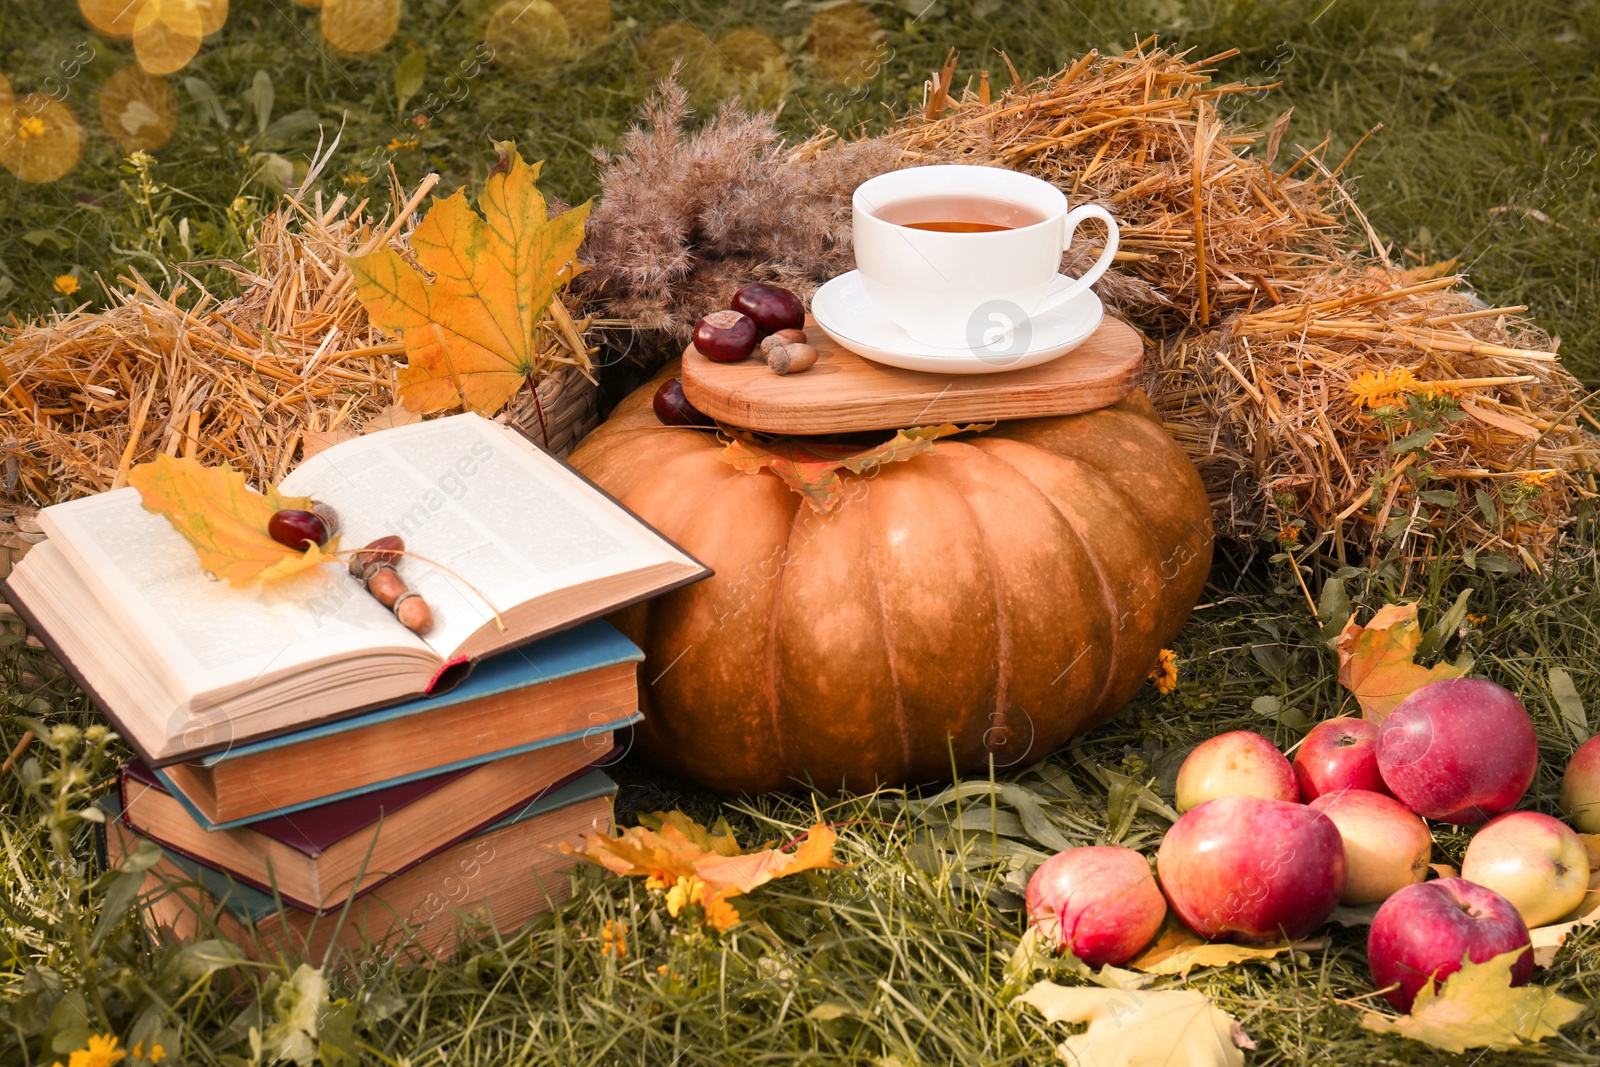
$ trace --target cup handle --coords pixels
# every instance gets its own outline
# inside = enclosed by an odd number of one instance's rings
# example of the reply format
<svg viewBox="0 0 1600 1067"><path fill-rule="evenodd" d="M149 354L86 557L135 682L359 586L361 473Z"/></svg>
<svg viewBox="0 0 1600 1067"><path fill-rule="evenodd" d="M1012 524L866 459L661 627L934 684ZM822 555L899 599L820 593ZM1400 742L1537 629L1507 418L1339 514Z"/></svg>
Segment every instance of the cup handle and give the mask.
<svg viewBox="0 0 1600 1067"><path fill-rule="evenodd" d="M1059 292L1048 294L1044 302L1033 314L1039 315L1059 307L1082 292L1100 278L1111 265L1119 246L1119 228L1116 220L1109 211L1097 205L1090 204L1081 206L1069 212L1064 218L1062 245L1062 253L1066 250L1078 224L1089 218L1097 218L1105 223L1108 233L1105 248L1100 256L1090 269L1069 283L1067 287Z"/></svg>

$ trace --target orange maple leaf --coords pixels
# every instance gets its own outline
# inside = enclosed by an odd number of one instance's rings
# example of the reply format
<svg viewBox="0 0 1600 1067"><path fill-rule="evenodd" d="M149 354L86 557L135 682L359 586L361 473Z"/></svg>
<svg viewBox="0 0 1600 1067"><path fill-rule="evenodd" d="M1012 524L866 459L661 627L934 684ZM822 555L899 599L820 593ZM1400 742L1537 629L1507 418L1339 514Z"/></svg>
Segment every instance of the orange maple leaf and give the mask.
<svg viewBox="0 0 1600 1067"><path fill-rule="evenodd" d="M411 411L432 412L459 406L490 416L498 412L538 368L536 330L551 300L564 282L583 237L590 201L551 220L536 185L540 164L527 164L513 151L507 171L490 176L478 203L482 218L469 206L462 191L434 204L409 238L416 266L390 248L349 259L360 297L373 323L402 337L409 364L400 374L399 399Z"/></svg>
<svg viewBox="0 0 1600 1067"><path fill-rule="evenodd" d="M337 537L321 548L312 544L303 551L291 548L272 539L267 532L268 522L277 510L310 508L310 497L288 497L269 486L264 494L250 489L244 474L227 465L209 468L193 459L160 454L152 461L132 468L128 482L139 491L144 509L164 516L195 549L205 572L238 588L283 578L329 561L329 554L337 550Z"/></svg>
<svg viewBox="0 0 1600 1067"><path fill-rule="evenodd" d="M1368 721L1380 722L1414 691L1430 682L1463 676L1469 668L1442 663L1428 669L1414 663L1414 656L1424 636L1416 619L1417 604L1390 604L1380 609L1364 627L1356 623L1353 613L1336 641L1339 664L1338 680L1357 698Z"/></svg>
<svg viewBox="0 0 1600 1067"><path fill-rule="evenodd" d="M708 922L720 931L739 922L738 914L727 901L778 878L808 870L845 867L832 856L837 835L823 823L811 827L792 853L770 848L746 853L734 853L731 833L715 836L679 812L656 816L659 830L637 825L615 837L588 832L577 847L563 843L562 851L600 865L618 875L648 877L647 887L667 890L669 910L674 916L688 904L701 904Z"/></svg>

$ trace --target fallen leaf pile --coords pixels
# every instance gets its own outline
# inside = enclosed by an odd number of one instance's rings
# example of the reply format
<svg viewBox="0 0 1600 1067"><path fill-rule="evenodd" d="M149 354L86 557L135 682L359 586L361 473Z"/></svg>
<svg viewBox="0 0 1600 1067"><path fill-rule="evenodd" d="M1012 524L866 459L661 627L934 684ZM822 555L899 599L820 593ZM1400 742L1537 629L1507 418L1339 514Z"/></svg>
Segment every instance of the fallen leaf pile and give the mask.
<svg viewBox="0 0 1600 1067"><path fill-rule="evenodd" d="M1470 669L1470 661L1464 665L1441 663L1427 669L1413 662L1424 636L1417 620L1417 604L1389 604L1379 610L1365 626L1357 624L1353 613L1336 641L1339 664L1338 681L1357 697L1366 719L1379 723L1416 689L1433 681L1461 677Z"/></svg>
<svg viewBox="0 0 1600 1067"><path fill-rule="evenodd" d="M1058 1058L1077 1067L1244 1067L1243 1049L1256 1047L1237 1020L1200 993L1181 990L1152 991L1064 986L1041 980L1016 999L1037 1009L1049 1022L1088 1023L1086 1032L1068 1037L1057 1049Z"/></svg>
<svg viewBox="0 0 1600 1067"><path fill-rule="evenodd" d="M1511 968L1524 949L1515 949L1478 964L1464 959L1462 968L1445 979L1442 990L1430 983L1419 993L1409 1016L1391 1017L1368 1012L1360 1024L1373 1032L1398 1034L1458 1054L1472 1048L1507 1050L1552 1036L1587 1010L1584 1005L1563 997L1551 989L1535 985L1511 988Z"/></svg>
<svg viewBox="0 0 1600 1067"><path fill-rule="evenodd" d="M563 844L561 850L624 876L644 876L647 889L665 892L668 911L675 918L690 905L699 905L708 924L720 932L740 923L740 915L727 901L773 880L809 870L845 866L832 857L836 834L823 823L810 828L792 853L769 847L743 853L724 820L709 830L677 811L642 817L656 826L642 825L624 830L618 837L588 832L577 847Z"/></svg>
<svg viewBox="0 0 1600 1067"><path fill-rule="evenodd" d="M308 509L311 498L285 496L269 485L263 494L248 487L245 475L229 466L207 467L196 460L160 454L154 460L131 469L128 482L139 491L144 509L164 516L195 549L205 572L238 588L283 578L327 562L337 547L337 537L321 548L310 544L304 551L287 547L269 537L266 526L274 513L283 509Z"/></svg>
<svg viewBox="0 0 1600 1067"><path fill-rule="evenodd" d="M348 259L360 298L374 324L402 337L410 365L399 374L399 399L409 410L428 413L460 406L487 415L495 415L552 357L540 348L539 328L557 292L569 279L590 207L588 202L551 219L536 184L541 164L526 164L512 146L506 146L507 169L488 178L475 213L462 191L434 204L409 238L414 263L390 247Z"/></svg>

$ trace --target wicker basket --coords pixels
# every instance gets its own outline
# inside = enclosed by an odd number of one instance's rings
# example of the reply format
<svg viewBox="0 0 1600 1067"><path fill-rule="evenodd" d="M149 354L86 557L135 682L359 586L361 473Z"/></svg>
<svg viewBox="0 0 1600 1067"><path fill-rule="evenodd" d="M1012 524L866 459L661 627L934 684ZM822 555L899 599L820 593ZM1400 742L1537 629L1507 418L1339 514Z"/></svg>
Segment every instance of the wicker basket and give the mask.
<svg viewBox="0 0 1600 1067"><path fill-rule="evenodd" d="M575 365L563 364L540 379L535 389L524 391L514 399L502 418L540 448L558 457L567 456L587 434L600 424L599 389Z"/></svg>

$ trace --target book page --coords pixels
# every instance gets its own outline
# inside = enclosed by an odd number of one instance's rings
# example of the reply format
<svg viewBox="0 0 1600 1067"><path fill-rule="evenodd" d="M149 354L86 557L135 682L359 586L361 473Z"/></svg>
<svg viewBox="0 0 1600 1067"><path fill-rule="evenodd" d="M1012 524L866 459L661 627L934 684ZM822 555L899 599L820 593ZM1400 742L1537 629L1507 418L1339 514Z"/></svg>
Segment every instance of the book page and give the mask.
<svg viewBox="0 0 1600 1067"><path fill-rule="evenodd" d="M425 597L436 620L427 642L447 659L494 616L536 596L662 563L680 561L688 571L695 563L562 465L513 432L475 414L431 420L340 443L310 459L282 482L282 490L329 502L340 512L345 546L355 549L383 535L401 535L409 552L425 558L402 558L397 569L410 588Z"/></svg>
<svg viewBox="0 0 1600 1067"><path fill-rule="evenodd" d="M206 577L195 551L164 517L145 511L138 490L126 488L43 509L39 521L105 610L148 652L149 668L161 675L169 690L196 695L265 680L325 659L357 657L364 650L401 646L427 649L340 566L331 564L279 581L243 590Z"/></svg>

